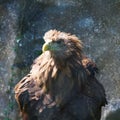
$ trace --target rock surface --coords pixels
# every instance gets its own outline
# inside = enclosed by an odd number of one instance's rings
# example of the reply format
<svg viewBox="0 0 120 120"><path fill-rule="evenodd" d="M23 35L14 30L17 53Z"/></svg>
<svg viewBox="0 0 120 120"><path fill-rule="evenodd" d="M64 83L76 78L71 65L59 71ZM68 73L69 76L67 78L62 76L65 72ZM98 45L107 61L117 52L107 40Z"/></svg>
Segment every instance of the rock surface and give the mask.
<svg viewBox="0 0 120 120"><path fill-rule="evenodd" d="M100 70L100 74L97 76L100 82L104 85L106 92L108 100L120 98L120 37L120 1L118 0L91 0L93 1L85 0L39 0L17 0L19 1L14 0L10 1L11 0L1 0L0 3L0 119L2 120L7 119L16 120L18 115L19 114L15 112L17 108L14 106L13 88L16 83L29 71L31 65L34 58L41 54L41 49L42 45L44 42L42 38L45 32L51 29L55 29L71 33L76 35L83 41L84 45L84 50L87 55L96 62Z"/></svg>

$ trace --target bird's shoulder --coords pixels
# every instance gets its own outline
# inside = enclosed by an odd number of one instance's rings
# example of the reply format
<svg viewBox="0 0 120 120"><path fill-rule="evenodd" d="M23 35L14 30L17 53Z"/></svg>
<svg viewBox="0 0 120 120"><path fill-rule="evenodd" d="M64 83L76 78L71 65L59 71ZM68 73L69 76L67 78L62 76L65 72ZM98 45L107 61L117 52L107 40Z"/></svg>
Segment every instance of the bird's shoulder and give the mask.
<svg viewBox="0 0 120 120"><path fill-rule="evenodd" d="M85 56L83 56L82 59L82 64L83 66L86 70L89 76L94 77L96 73L100 72L99 71L98 67L97 67L96 63L89 58Z"/></svg>

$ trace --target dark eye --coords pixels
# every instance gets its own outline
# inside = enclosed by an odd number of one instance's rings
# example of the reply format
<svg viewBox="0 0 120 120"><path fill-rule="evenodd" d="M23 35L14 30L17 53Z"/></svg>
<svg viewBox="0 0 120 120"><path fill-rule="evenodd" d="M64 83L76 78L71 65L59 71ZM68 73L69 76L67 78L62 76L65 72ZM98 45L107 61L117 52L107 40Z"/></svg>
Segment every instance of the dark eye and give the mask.
<svg viewBox="0 0 120 120"><path fill-rule="evenodd" d="M61 39L60 39L55 42L59 44L60 44L64 41Z"/></svg>

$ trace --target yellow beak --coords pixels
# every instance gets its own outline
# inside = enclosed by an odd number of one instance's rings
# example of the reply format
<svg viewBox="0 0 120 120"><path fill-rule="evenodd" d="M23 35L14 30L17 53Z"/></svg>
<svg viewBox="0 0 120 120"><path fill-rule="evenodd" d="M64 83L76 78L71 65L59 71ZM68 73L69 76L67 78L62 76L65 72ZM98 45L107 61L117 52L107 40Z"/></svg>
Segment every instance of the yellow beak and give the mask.
<svg viewBox="0 0 120 120"><path fill-rule="evenodd" d="M42 48L43 53L44 52L48 50L50 50L50 43L44 43L43 47Z"/></svg>

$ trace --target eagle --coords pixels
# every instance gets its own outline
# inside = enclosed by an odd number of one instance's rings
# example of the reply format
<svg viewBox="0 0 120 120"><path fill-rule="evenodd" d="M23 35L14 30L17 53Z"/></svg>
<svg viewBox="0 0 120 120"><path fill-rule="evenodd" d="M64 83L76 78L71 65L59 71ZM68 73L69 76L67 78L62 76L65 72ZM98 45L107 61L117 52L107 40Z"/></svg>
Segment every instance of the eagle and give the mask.
<svg viewBox="0 0 120 120"><path fill-rule="evenodd" d="M44 38L43 36L45 42L42 48L43 53L35 59L32 65L29 73L24 77L16 84L14 89L15 93L15 98L18 104L20 111L23 120L100 120L101 116L101 109L107 102L106 98L105 91L101 83L99 83L95 76L97 72L98 74L98 69L95 63L83 53L83 44L80 39L76 36L71 34L55 30L50 30L44 34Z"/></svg>

